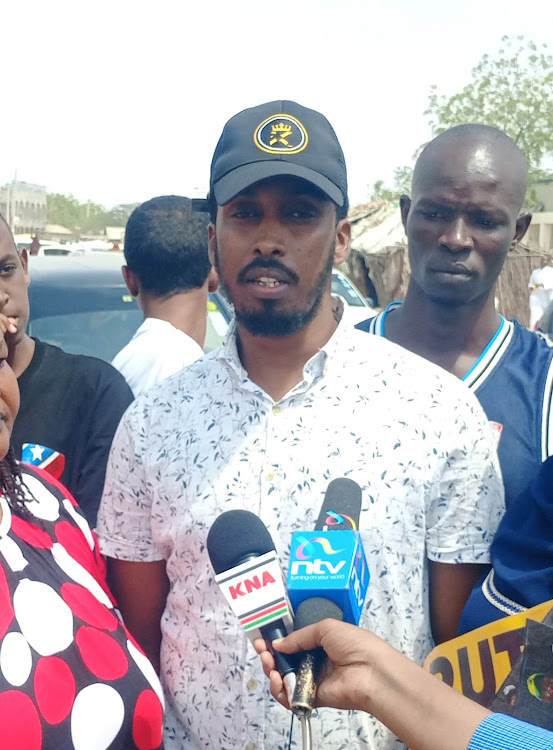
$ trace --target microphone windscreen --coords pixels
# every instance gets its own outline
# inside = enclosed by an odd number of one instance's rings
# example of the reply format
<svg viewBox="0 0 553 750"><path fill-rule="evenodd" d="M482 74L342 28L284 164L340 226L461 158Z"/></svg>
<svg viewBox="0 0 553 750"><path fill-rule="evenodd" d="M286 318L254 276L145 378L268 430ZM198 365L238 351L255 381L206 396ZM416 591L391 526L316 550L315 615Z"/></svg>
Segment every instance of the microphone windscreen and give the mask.
<svg viewBox="0 0 553 750"><path fill-rule="evenodd" d="M241 510L231 510L220 515L211 526L207 539L207 550L215 573L219 574L237 566L249 558L263 555L275 549L274 543L267 529L259 517L249 511Z"/></svg>
<svg viewBox="0 0 553 750"><path fill-rule="evenodd" d="M320 530L326 528L330 530L358 529L362 502L362 491L356 481L343 477L331 481L328 485L318 519L315 526L315 530Z"/></svg>
<svg viewBox="0 0 553 750"><path fill-rule="evenodd" d="M312 597L301 602L296 609L294 619L294 631L299 629L316 623L327 618L331 618L343 621L343 613L341 608L333 601L324 597Z"/></svg>

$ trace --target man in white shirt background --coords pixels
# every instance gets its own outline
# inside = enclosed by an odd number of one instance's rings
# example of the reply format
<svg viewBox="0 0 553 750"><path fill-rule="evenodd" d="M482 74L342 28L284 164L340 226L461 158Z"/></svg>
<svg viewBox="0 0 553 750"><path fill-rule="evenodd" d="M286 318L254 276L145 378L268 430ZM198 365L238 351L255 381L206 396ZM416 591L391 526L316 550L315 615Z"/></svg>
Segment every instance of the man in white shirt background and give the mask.
<svg viewBox="0 0 553 750"><path fill-rule="evenodd" d="M141 204L131 215L126 226L124 252L126 263L122 270L129 291L137 300L145 319L128 344L117 354L112 363L124 376L136 397L157 383L172 375L202 356L202 347L206 332L206 314L208 294L217 288L217 276L209 261L206 237L207 215L192 211L190 199L179 196L159 196Z"/></svg>
<svg viewBox="0 0 553 750"><path fill-rule="evenodd" d="M553 298L553 269L550 256L544 255L542 259L543 266L534 270L531 275L529 281L530 296L529 300L530 314L530 330L536 330L541 318L547 307Z"/></svg>

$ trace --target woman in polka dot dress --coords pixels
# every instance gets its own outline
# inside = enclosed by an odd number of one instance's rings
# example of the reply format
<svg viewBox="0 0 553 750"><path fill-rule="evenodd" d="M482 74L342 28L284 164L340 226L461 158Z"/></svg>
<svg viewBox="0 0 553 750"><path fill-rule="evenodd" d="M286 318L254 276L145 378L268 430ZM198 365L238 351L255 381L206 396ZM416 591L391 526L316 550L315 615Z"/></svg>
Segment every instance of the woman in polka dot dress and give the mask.
<svg viewBox="0 0 553 750"><path fill-rule="evenodd" d="M16 377L7 362L7 347L2 333L10 333L9 323L0 313L0 749L5 750L154 750L162 745L163 698L160 684L153 668L122 623L104 579L105 569L92 533L70 494L63 486L42 471L17 463L9 448L10 434L20 404Z"/></svg>

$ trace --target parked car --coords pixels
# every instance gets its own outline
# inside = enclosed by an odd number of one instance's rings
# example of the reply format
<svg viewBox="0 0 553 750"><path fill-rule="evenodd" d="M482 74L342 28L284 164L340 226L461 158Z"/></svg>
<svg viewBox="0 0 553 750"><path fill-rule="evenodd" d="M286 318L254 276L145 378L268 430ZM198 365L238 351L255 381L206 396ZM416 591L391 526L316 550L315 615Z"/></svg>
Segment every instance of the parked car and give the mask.
<svg viewBox="0 0 553 750"><path fill-rule="evenodd" d="M358 323L363 321L375 314L374 309L349 278L337 269L333 269L332 274L332 293L341 297L347 304L350 309L350 318L353 319L354 323Z"/></svg>
<svg viewBox="0 0 553 750"><path fill-rule="evenodd" d="M29 289L30 307L29 334L71 353L91 355L109 362L130 339L143 320L143 315L135 300L129 293L122 277L121 268L125 258L119 253L93 253L84 255L72 255L65 257L33 256L29 258L29 271L31 282ZM227 330L232 314L230 308L221 294L216 292L209 295L207 310L207 333L204 345L205 352L218 346Z"/></svg>

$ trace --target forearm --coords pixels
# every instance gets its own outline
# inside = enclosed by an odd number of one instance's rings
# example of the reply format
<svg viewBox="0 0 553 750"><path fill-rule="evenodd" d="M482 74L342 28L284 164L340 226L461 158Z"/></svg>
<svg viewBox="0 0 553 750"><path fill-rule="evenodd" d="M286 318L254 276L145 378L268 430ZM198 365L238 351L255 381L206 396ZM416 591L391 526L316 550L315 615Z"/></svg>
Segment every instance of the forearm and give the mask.
<svg viewBox="0 0 553 750"><path fill-rule="evenodd" d="M471 738L479 724L490 712L451 689L435 676L431 675L406 657L384 643L384 647L377 647L375 657L371 661L365 710L380 720L396 734L413 750L466 750Z"/></svg>
<svg viewBox="0 0 553 750"><path fill-rule="evenodd" d="M161 618L165 607L169 584L165 569L165 561L149 562L145 563L124 561L108 558L108 580L126 626L149 658L158 674L160 670Z"/></svg>

